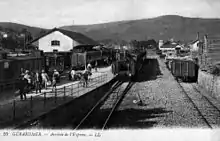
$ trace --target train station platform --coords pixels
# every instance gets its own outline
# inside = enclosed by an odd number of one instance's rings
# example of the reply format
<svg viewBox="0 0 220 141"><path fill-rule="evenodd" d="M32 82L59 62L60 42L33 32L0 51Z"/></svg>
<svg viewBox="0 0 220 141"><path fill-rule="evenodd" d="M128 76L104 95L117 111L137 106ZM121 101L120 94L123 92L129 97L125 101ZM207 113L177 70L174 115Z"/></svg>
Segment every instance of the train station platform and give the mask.
<svg viewBox="0 0 220 141"><path fill-rule="evenodd" d="M8 127L12 124L20 122L25 119L35 116L37 116L41 115L41 114L51 110L51 108L55 108L57 106L62 105L62 103L66 102L82 95L97 88L98 87L110 81L114 76L111 72L111 68L110 66L108 67L100 68L99 67L97 72L93 71L92 69L92 74L91 79L88 84L88 87L83 87L81 83L78 81L72 81L68 80L68 78L61 79L61 82L57 85L57 89L56 91L52 91L52 87L48 87L47 90L43 89L40 93L36 94L34 90L31 92L27 94L27 100L20 100L20 95L15 93L15 91L8 92L4 92L0 94L0 114L1 112L0 119L0 128L3 127Z"/></svg>

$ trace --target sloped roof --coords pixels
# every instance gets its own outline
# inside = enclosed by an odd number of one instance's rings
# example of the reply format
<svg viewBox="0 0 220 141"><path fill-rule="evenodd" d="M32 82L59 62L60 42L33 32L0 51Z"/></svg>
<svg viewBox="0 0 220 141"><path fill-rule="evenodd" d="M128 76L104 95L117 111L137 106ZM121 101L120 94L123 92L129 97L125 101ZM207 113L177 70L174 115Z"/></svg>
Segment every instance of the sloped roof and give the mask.
<svg viewBox="0 0 220 141"><path fill-rule="evenodd" d="M169 44L163 44L165 45L161 46L161 48L175 48L176 46L177 45Z"/></svg>
<svg viewBox="0 0 220 141"><path fill-rule="evenodd" d="M95 45L77 45L79 46L75 46L74 49L81 49L92 50Z"/></svg>
<svg viewBox="0 0 220 141"><path fill-rule="evenodd" d="M72 49L77 49L90 50L105 50L109 51L109 49L105 47L97 45L80 45L76 46Z"/></svg>
<svg viewBox="0 0 220 141"><path fill-rule="evenodd" d="M189 44L194 44L195 43L200 40L197 40L199 39L193 41Z"/></svg>
<svg viewBox="0 0 220 141"><path fill-rule="evenodd" d="M69 37L74 40L80 43L80 44L91 45L98 45L99 43L88 37L80 33L75 32L62 29L58 28L55 28L51 30L44 34L39 37L38 37L30 42L30 44L49 34L53 32L58 31Z"/></svg>

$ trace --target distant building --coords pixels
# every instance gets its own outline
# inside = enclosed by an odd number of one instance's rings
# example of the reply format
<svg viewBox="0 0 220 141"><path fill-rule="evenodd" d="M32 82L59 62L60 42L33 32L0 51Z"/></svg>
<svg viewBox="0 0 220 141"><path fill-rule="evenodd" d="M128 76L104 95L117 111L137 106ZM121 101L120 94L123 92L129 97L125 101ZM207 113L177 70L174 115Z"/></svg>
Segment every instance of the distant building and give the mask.
<svg viewBox="0 0 220 141"><path fill-rule="evenodd" d="M190 50L193 51L198 51L199 49L199 45L200 41L198 39L196 40L192 42L191 42L189 46L190 46Z"/></svg>
<svg viewBox="0 0 220 141"><path fill-rule="evenodd" d="M158 44L159 49L162 47L164 43L163 40L159 40L159 46Z"/></svg>
<svg viewBox="0 0 220 141"><path fill-rule="evenodd" d="M82 45L97 45L98 43L92 39L80 33L70 31L56 28L54 28L45 34L33 40L30 44L34 46L38 47L38 49L43 51L46 52L51 52L55 51L60 52L67 52L74 48L75 46Z"/></svg>
<svg viewBox="0 0 220 141"><path fill-rule="evenodd" d="M193 58L197 58L199 54L199 51L202 49L203 43L199 38L199 33L197 33L197 37L196 40L195 40L190 43L189 42L189 47L191 54L191 55Z"/></svg>
<svg viewBox="0 0 220 141"><path fill-rule="evenodd" d="M165 54L175 53L175 47L177 46L171 43L166 43L164 44L160 47L160 49L162 52L162 54L167 55Z"/></svg>

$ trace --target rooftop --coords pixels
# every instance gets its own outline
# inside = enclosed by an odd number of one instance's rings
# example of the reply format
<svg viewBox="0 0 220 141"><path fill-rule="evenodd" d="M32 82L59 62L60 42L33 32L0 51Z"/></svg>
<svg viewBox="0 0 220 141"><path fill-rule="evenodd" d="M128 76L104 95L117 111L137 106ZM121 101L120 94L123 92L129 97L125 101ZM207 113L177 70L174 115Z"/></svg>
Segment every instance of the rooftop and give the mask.
<svg viewBox="0 0 220 141"><path fill-rule="evenodd" d="M71 31L58 28L55 28L42 35L31 41L30 44L49 34L53 32L58 31L69 37L74 40L80 43L80 44L91 45L98 45L99 43L88 37L80 33Z"/></svg>

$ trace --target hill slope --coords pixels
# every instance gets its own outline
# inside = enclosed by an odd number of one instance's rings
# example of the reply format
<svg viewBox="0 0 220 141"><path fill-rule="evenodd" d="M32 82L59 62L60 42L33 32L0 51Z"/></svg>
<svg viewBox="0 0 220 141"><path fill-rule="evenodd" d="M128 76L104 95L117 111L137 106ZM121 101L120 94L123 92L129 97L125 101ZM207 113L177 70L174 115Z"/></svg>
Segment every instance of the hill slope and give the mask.
<svg viewBox="0 0 220 141"><path fill-rule="evenodd" d="M91 37L92 39L100 41L104 40L109 42L113 40L115 41L120 40L130 41L131 40L144 40L152 38L156 40L162 39L165 40L172 38L176 40L183 40L188 41L195 40L197 32L200 32L201 38L205 34L216 36L220 36L220 19L210 19L194 18L190 18L173 15L167 15L149 19L126 21L113 22L101 24L87 25L82 25L64 26L60 28L64 29L74 31L82 33L87 36ZM48 30L41 28L33 27L20 24L5 22L1 22L0 27L15 30L13 31L19 32L25 28L31 33L34 38L40 35L42 31Z"/></svg>
<svg viewBox="0 0 220 141"><path fill-rule="evenodd" d="M116 40L124 40L128 41L136 39L137 40L142 40L146 39L153 38L157 40L161 39L166 40L172 38L176 40L181 40L190 41L196 39L197 32L200 32L201 38L205 34L212 35L217 36L215 35L220 35L220 19L210 19L194 18L190 18L173 15L169 15L165 16L162 16L150 19L146 19L129 21L114 22L101 24L89 25L82 25L64 26L60 28L80 32L96 40L107 40L111 39Z"/></svg>
<svg viewBox="0 0 220 141"><path fill-rule="evenodd" d="M45 30L46 30L46 29L35 27L33 27L25 25L15 23L5 22L0 22L0 25L1 29L5 29L14 31L15 32L19 33L24 29L28 30L32 35L34 38L38 36L39 36L40 32L41 32Z"/></svg>

